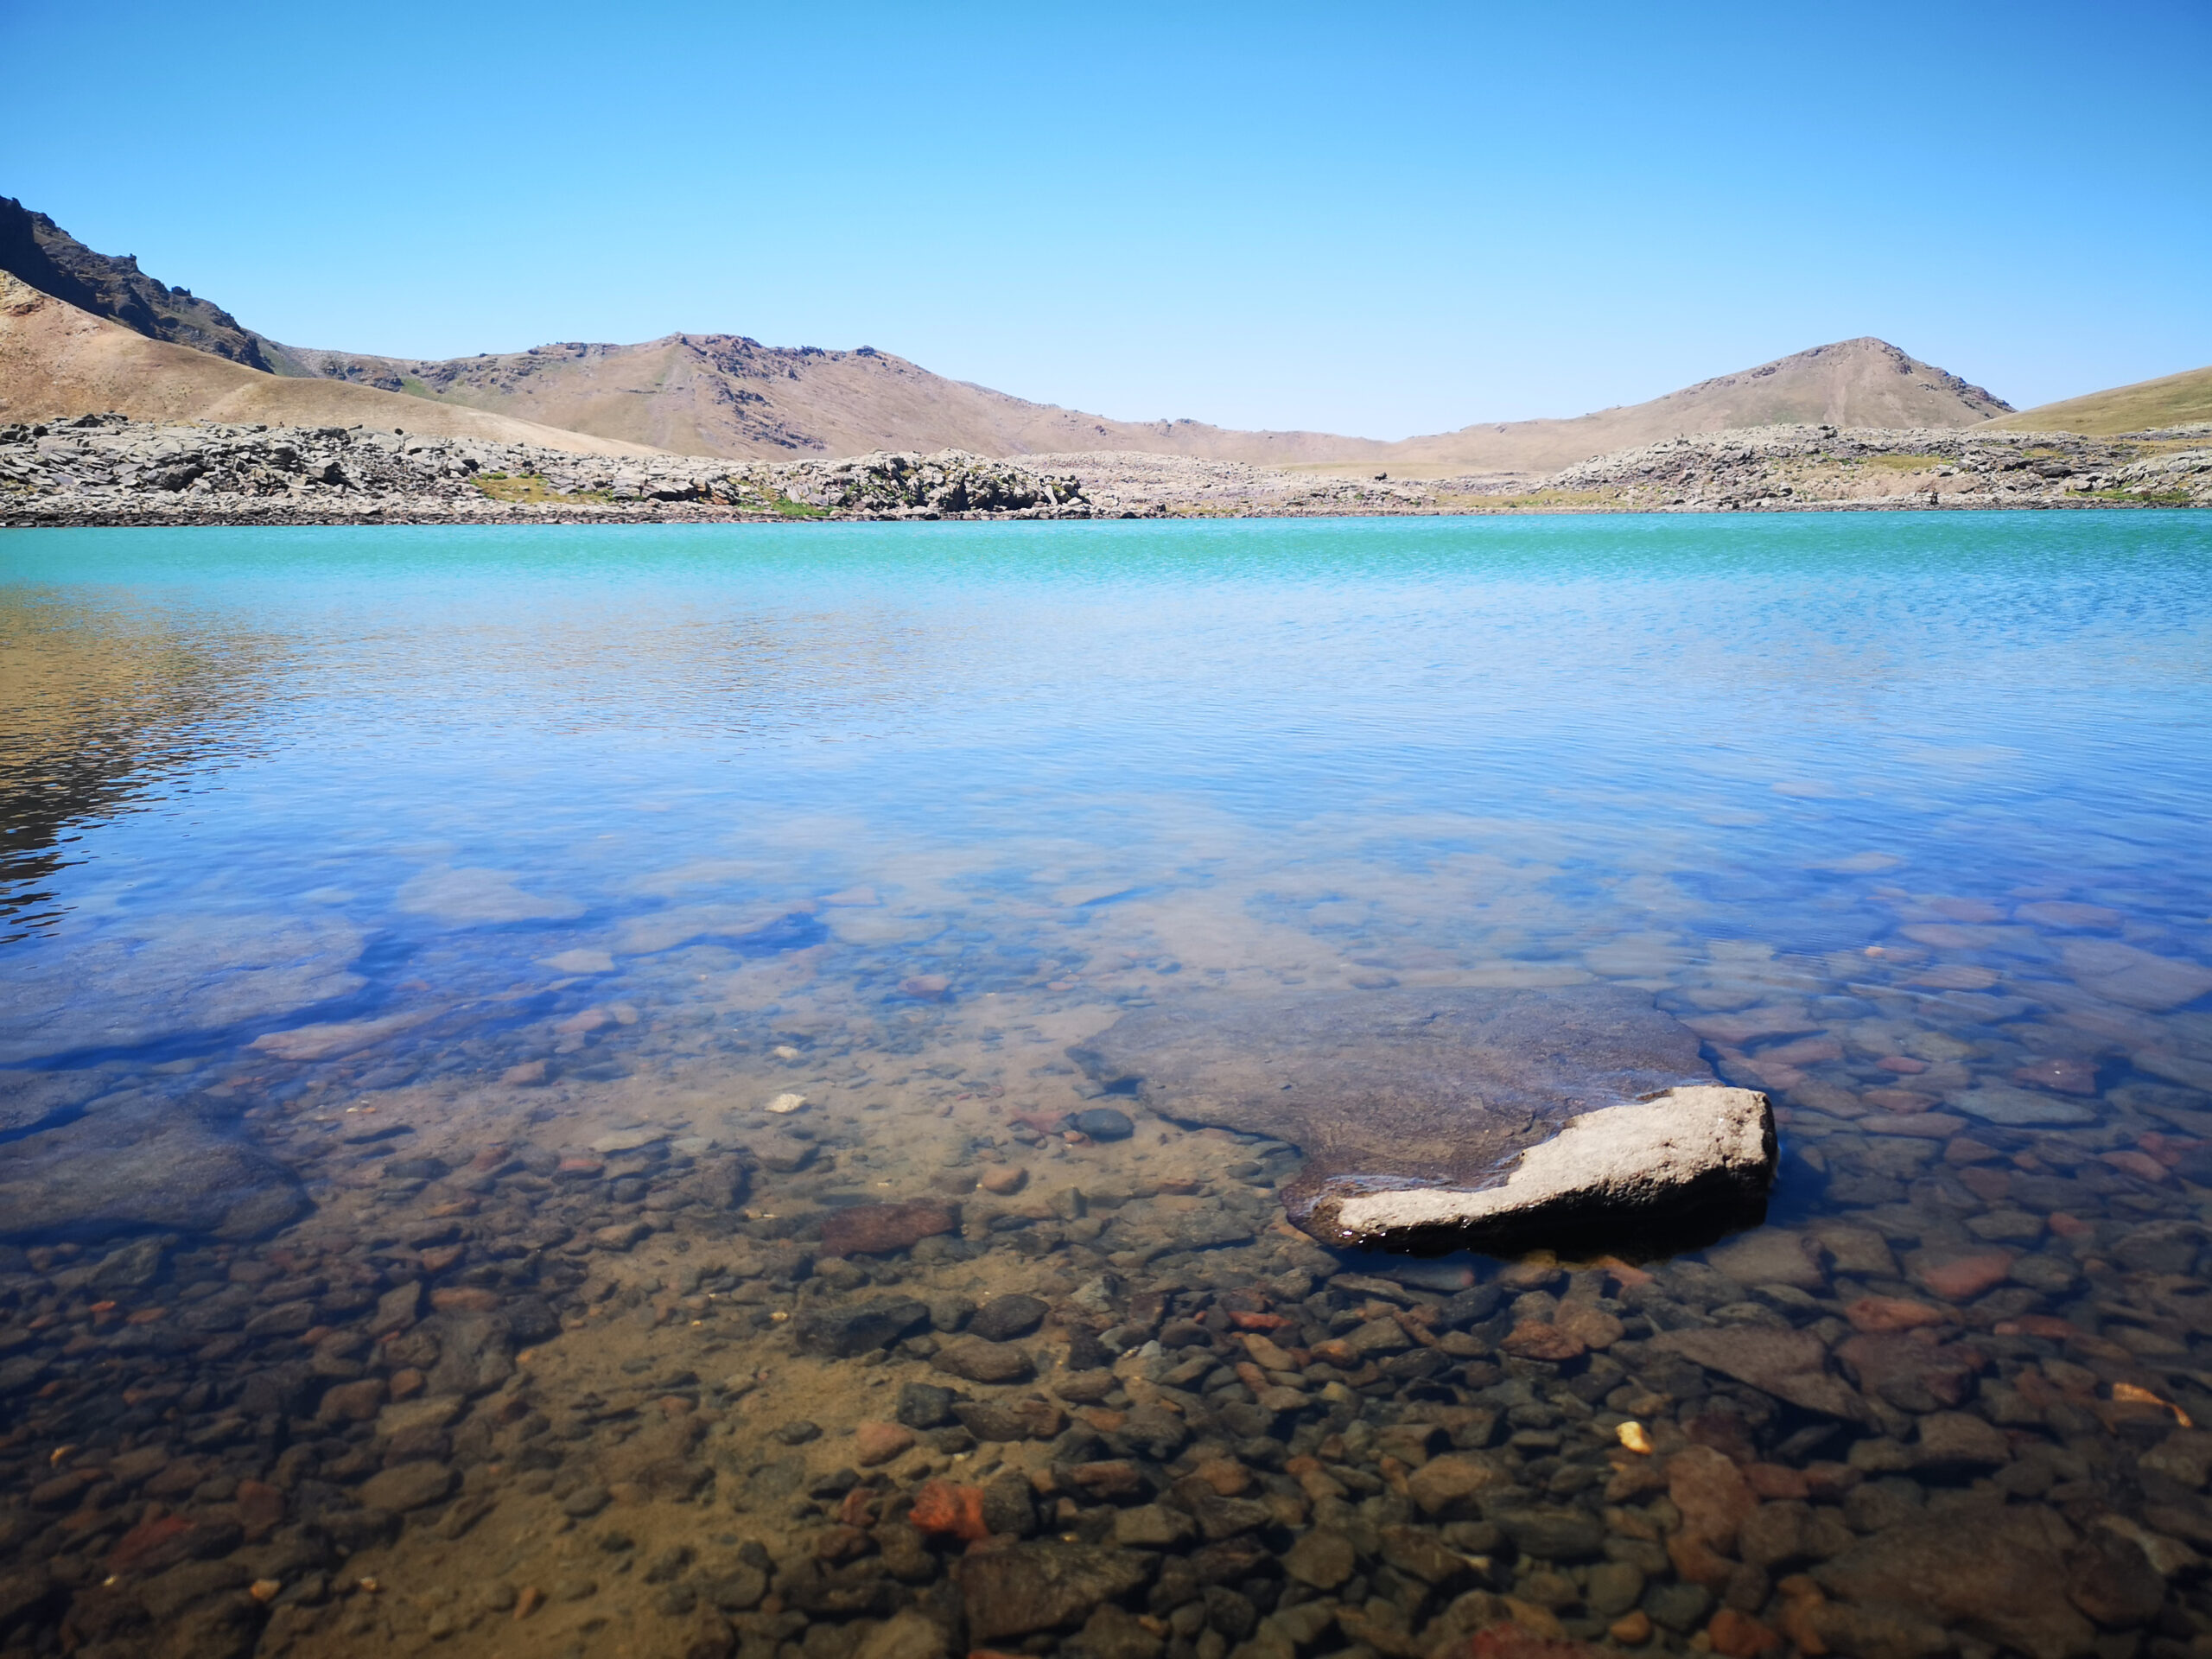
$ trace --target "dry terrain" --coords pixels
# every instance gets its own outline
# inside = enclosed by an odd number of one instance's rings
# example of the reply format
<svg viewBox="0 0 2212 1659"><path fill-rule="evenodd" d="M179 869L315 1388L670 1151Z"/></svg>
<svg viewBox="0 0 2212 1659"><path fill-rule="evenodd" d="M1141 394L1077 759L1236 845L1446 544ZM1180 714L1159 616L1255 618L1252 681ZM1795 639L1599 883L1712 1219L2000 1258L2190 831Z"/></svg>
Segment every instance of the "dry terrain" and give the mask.
<svg viewBox="0 0 2212 1659"><path fill-rule="evenodd" d="M1540 474L1613 450L1682 434L1798 421L1886 428L1967 427L2010 409L1999 400L1881 341L1865 338L1828 345L1633 405L1567 420L1487 424L1395 442L1309 432L1236 431L1188 420L1134 423L1029 402L940 376L888 353L768 347L739 336L679 334L632 346L564 342L518 353L431 362L281 347L286 367L688 454L741 458L951 448L1000 455L1094 452L1144 453L1278 467L1438 476L1484 473Z"/></svg>
<svg viewBox="0 0 2212 1659"><path fill-rule="evenodd" d="M2212 422L2212 365L2050 404L1996 420L1990 424L1999 429L2027 430L2060 430L2091 435L2107 435Z"/></svg>
<svg viewBox="0 0 2212 1659"><path fill-rule="evenodd" d="M189 347L147 336L39 291L0 271L0 420L40 422L109 410L155 422L200 421L370 429L606 454L642 454L639 446L461 407L446 406L340 382L281 378Z"/></svg>
<svg viewBox="0 0 2212 1659"><path fill-rule="evenodd" d="M1126 423L1029 401L943 377L870 346L850 352L766 346L740 335L680 334L633 346L565 342L516 353L445 360L400 359L294 347L282 347L287 366L428 399L492 410L683 453L737 459L851 454L884 448L929 450L949 448L1012 457L1052 450L1104 448L1275 462L1319 461L1354 451L1380 454L1385 446L1315 433L1237 433L1191 421Z"/></svg>
<svg viewBox="0 0 2212 1659"><path fill-rule="evenodd" d="M66 423L0 424L0 525L692 521L702 520L1168 518L1969 507L2108 507L2212 505L2212 428L2190 438L2097 440L2067 435L1778 427L1671 439L1528 480L1472 475L1430 482L1323 477L1231 461L1094 450L1011 462L951 451L764 462L652 454L616 459L544 447L342 428L130 423L118 416L83 416Z"/></svg>
<svg viewBox="0 0 2212 1659"><path fill-rule="evenodd" d="M1875 338L1838 341L1630 405L1568 419L1485 423L1394 442L1303 431L1236 431L1186 420L1131 423L1022 399L940 376L888 353L771 347L739 335L679 334L634 346L570 342L450 360L407 359L283 346L245 327L223 309L81 245L47 218L0 198L0 420L29 425L108 412L151 423L330 428L570 454L650 457L660 474L698 480L768 474L700 461L801 463L836 475L843 456L870 477L941 454L1010 457L1077 481L1087 515L1219 515L1961 505L2190 505L2201 499L2205 436L2188 423L2212 419L2212 368L2017 412L1987 391ZM623 489L608 479L499 498L499 505L540 514L754 510L734 498ZM45 469L39 512L64 521L213 512L204 481L180 499L78 499L67 473ZM378 476L346 498L253 508L354 516L446 514L407 479ZM936 498L829 485L819 510L858 516L948 510ZM280 463L260 496L287 496L297 482ZM778 493L812 503L798 473Z"/></svg>

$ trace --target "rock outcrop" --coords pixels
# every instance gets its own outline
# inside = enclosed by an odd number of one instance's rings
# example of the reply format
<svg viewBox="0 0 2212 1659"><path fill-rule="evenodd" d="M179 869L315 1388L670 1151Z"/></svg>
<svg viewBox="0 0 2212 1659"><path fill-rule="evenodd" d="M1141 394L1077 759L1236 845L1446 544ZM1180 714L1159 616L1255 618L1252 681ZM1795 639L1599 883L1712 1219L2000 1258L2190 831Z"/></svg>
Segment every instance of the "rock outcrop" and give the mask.
<svg viewBox="0 0 2212 1659"><path fill-rule="evenodd" d="M135 256L105 256L84 245L43 213L27 209L17 200L0 196L0 268L33 288L97 315L109 318L146 337L182 345L267 373L275 370L258 337L223 308L180 286L168 285L139 270Z"/></svg>
<svg viewBox="0 0 2212 1659"><path fill-rule="evenodd" d="M672 455L626 458L591 455L543 447L348 427L164 424L91 415L65 423L0 425L0 524L94 524L478 522L512 518L580 522L635 519L1090 518L1092 509L1071 480L954 451L929 456L879 454L842 461L737 465Z"/></svg>
<svg viewBox="0 0 2212 1659"><path fill-rule="evenodd" d="M1543 480L1541 489L1562 497L1599 497L1612 507L1698 511L1851 506L2195 505L2212 504L2212 429L2116 439L1992 429L1882 429L1814 426L1779 426L1680 437L1579 462Z"/></svg>
<svg viewBox="0 0 2212 1659"><path fill-rule="evenodd" d="M1605 1249L1699 1224L1718 1231L1758 1216L1774 1168L1776 1139L1764 1096L1715 1085L1693 1033L1633 989L1582 986L1554 990L1434 989L1196 999L1133 1013L1069 1053L1098 1082L1134 1091L1162 1116L1277 1137L1306 1153L1306 1166L1282 1194L1291 1220L1330 1243L1430 1249Z"/></svg>

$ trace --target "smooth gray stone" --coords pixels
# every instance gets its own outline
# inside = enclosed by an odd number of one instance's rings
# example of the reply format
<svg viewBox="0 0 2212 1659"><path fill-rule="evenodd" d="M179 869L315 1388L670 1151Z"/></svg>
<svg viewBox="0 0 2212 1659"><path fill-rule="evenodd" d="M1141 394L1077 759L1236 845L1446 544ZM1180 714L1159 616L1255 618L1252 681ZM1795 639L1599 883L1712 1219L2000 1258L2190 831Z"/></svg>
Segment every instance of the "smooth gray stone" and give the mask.
<svg viewBox="0 0 2212 1659"><path fill-rule="evenodd" d="M113 1086L115 1079L99 1071L41 1071L0 1070L0 1134L18 1134L68 1113Z"/></svg>
<svg viewBox="0 0 2212 1659"><path fill-rule="evenodd" d="M1693 1033L1639 992L1605 985L1539 990L1437 989L1194 997L1133 1012L1068 1053L1097 1082L1126 1087L1161 1116L1280 1139L1300 1147L1307 1164L1281 1195L1291 1221L1330 1243L1497 1250L1673 1246L1683 1227L1713 1235L1758 1218L1773 1173L1776 1141L1764 1096L1717 1085Z"/></svg>
<svg viewBox="0 0 2212 1659"><path fill-rule="evenodd" d="M139 1230L177 1230L234 1239L252 1238L296 1219L308 1204L293 1173L231 1132L215 1116L188 1105L150 1103L124 1112L98 1112L0 1146L0 1237L66 1235L93 1237Z"/></svg>
<svg viewBox="0 0 2212 1659"><path fill-rule="evenodd" d="M2003 1126L2074 1126L2096 1122L2099 1112L2088 1103L2000 1084L1990 1083L1947 1096L1947 1103L1955 1109Z"/></svg>

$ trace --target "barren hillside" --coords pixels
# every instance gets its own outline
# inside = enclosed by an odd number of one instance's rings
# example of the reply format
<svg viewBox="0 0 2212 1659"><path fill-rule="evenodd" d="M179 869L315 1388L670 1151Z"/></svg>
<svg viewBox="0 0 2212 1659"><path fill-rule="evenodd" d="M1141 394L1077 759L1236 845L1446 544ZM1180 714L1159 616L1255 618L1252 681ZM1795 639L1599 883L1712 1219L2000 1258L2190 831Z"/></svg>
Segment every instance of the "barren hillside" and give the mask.
<svg viewBox="0 0 2212 1659"><path fill-rule="evenodd" d="M1876 339L1845 340L1701 383L1647 403L1568 419L1485 424L1394 442L1303 431L1238 431L1190 421L1128 423L1027 401L940 376L887 353L767 347L740 336L678 334L634 346L567 343L508 354L431 361L283 347L289 367L686 453L738 457L842 454L882 448L927 449L948 446L1001 456L1090 451L1141 452L1281 467L1398 468L1420 474L1541 473L1613 450L1687 434L1793 423L1892 428L1965 428L2010 410L1989 393Z"/></svg>
<svg viewBox="0 0 2212 1659"><path fill-rule="evenodd" d="M1642 404L1610 409L1573 418L1477 425L1387 446L1387 460L1428 476L1449 471L1478 474L1544 474L1594 456L1685 435L1783 424L1893 429L1963 428L2010 411L2010 406L1983 390L1875 338L1862 337L1815 347L1745 371L1717 377Z"/></svg>
<svg viewBox="0 0 2212 1659"><path fill-rule="evenodd" d="M2212 365L2046 404L1992 421L1993 428L2026 431L2067 431L2095 437L2212 422Z"/></svg>
<svg viewBox="0 0 2212 1659"><path fill-rule="evenodd" d="M407 359L281 345L244 327L221 308L144 276L133 260L94 253L41 215L0 200L0 270L155 342L195 348L321 392L221 385L274 419L306 419L301 397L372 395L507 417L611 442L734 459L784 459L951 448L998 456L1082 452L1139 453L1323 471L1386 471L1418 477L1543 474L1597 455L1685 435L1791 423L1894 429L1959 429L2009 414L2011 407L1983 390L1872 337L1833 343L1635 404L1568 419L1485 423L1394 442L1306 431L1239 431L1187 420L1130 423L1030 401L944 377L869 346L849 352L766 346L739 334L683 333L639 344L556 343L524 352L440 360ZM100 405L176 418L214 391L182 363L106 340ZM160 386L125 388L132 374L155 372ZM75 381L48 375L54 396ZM20 364L15 378L27 386L38 378ZM80 348L71 374L87 374Z"/></svg>
<svg viewBox="0 0 2212 1659"><path fill-rule="evenodd" d="M590 454L639 454L639 446L538 426L533 423L332 381L281 378L190 347L149 337L34 289L10 274L0 271L0 421L39 421L109 410L149 421L255 423L315 427L358 425L420 435L525 444Z"/></svg>
<svg viewBox="0 0 2212 1659"><path fill-rule="evenodd" d="M393 359L311 348L279 346L285 368L590 431L683 453L739 458L851 454L880 449L931 450L946 448L1001 455L1103 448L1290 462L1328 461L1382 449L1374 442L1321 434L1231 431L1191 421L1126 423L1032 402L938 375L888 353L766 346L740 335L680 334L633 346L564 342L518 353L441 360Z"/></svg>

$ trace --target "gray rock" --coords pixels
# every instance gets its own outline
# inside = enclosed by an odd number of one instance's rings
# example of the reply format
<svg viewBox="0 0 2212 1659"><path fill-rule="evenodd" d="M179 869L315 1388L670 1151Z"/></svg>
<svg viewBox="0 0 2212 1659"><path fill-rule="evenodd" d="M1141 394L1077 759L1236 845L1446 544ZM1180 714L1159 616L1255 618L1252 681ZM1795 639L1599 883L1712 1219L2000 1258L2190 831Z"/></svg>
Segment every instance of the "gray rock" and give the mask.
<svg viewBox="0 0 2212 1659"><path fill-rule="evenodd" d="M1054 1439L1066 1425L1066 1416L1058 1407L1046 1401L1033 1399L1017 1401L961 1402L954 1408L960 1422L976 1440L985 1441L1008 1441Z"/></svg>
<svg viewBox="0 0 2212 1659"><path fill-rule="evenodd" d="M990 1342L972 1335L963 1335L947 1344L930 1362L936 1370L971 1381L988 1383L1009 1383L1027 1381L1035 1375L1032 1358L1023 1351L1011 1345Z"/></svg>
<svg viewBox="0 0 2212 1659"><path fill-rule="evenodd" d="M1350 1538L1336 1530L1318 1529L1300 1536L1283 1558L1284 1570L1291 1578L1324 1592L1333 1591L1352 1576L1357 1567L1357 1549Z"/></svg>
<svg viewBox="0 0 2212 1659"><path fill-rule="evenodd" d="M962 1563L961 1587L971 1641L979 1645L1079 1624L1101 1605L1128 1594L1147 1583L1154 1571L1154 1559L1138 1552L1076 1543L1039 1541L969 1555Z"/></svg>
<svg viewBox="0 0 2212 1659"><path fill-rule="evenodd" d="M134 938L120 930L75 945L61 961L25 959L0 976L0 1065L14 1065L82 1050L135 1047L188 1033L219 1030L264 1020L274 1025L301 1008L357 990L365 982L351 969L366 939L357 931L333 919L277 920L245 916L173 925L170 931Z"/></svg>
<svg viewBox="0 0 2212 1659"><path fill-rule="evenodd" d="M139 1600L149 1615L164 1622L175 1619L189 1607L211 1597L243 1588L248 1580L247 1570L237 1561L224 1560L188 1561L156 1575L139 1589Z"/></svg>
<svg viewBox="0 0 2212 1659"><path fill-rule="evenodd" d="M1602 1554L1606 1536L1604 1522L1586 1510L1567 1508L1498 1510L1490 1517L1503 1529L1522 1554L1545 1560L1561 1561L1587 1559Z"/></svg>
<svg viewBox="0 0 2212 1659"><path fill-rule="evenodd" d="M1162 1116L1278 1138L1301 1147L1308 1163L1281 1195L1291 1220L1318 1238L1334 1243L1452 1244L1503 1251L1569 1242L1586 1252L1600 1228L1634 1233L1694 1225L1712 1234L1760 1213L1775 1166L1775 1132L1764 1096L1715 1085L1694 1034L1636 991L1596 986L1545 991L1411 990L1190 999L1130 1014L1069 1054L1100 1083L1135 1082L1141 1099Z"/></svg>
<svg viewBox="0 0 2212 1659"><path fill-rule="evenodd" d="M889 1344L930 1318L926 1305L909 1297L851 1306L810 1308L792 1319L792 1339L800 1351L849 1358Z"/></svg>
<svg viewBox="0 0 2212 1659"><path fill-rule="evenodd" d="M89 1115L0 1145L0 1237L71 1235L95 1236L128 1231L170 1230L238 1240L257 1236L294 1220L308 1206L293 1173L236 1135L223 1120L190 1106L165 1103Z"/></svg>
<svg viewBox="0 0 2212 1659"><path fill-rule="evenodd" d="M868 1635L855 1652L852 1659L946 1659L949 1649L946 1633L939 1624L915 1611L899 1613Z"/></svg>
<svg viewBox="0 0 2212 1659"><path fill-rule="evenodd" d="M1094 1108L1072 1114L1067 1120L1067 1127L1097 1141L1116 1141L1128 1138L1134 1132L1134 1122L1125 1113L1112 1108Z"/></svg>
<svg viewBox="0 0 2212 1659"><path fill-rule="evenodd" d="M112 1080L99 1071L0 1071L0 1134L20 1134L74 1110L109 1088Z"/></svg>
<svg viewBox="0 0 2212 1659"><path fill-rule="evenodd" d="M939 1427L951 1421L956 1393L950 1389L910 1381L901 1385L897 1400L894 1420L901 1425L918 1431Z"/></svg>
<svg viewBox="0 0 2212 1659"><path fill-rule="evenodd" d="M1593 1565L1589 1570L1584 1598L1592 1614L1610 1619L1624 1613L1637 1604L1645 1591L1645 1576L1642 1570L1630 1562L1608 1560Z"/></svg>
<svg viewBox="0 0 2212 1659"><path fill-rule="evenodd" d="M1656 1351L1678 1354L1803 1408L1853 1421L1871 1422L1872 1414L1865 1401L1843 1381L1827 1370L1827 1351L1818 1337L1809 1332L1754 1326L1726 1326L1665 1331L1649 1344Z"/></svg>
<svg viewBox="0 0 2212 1659"><path fill-rule="evenodd" d="M997 1476L984 1484L982 1497L982 1520L994 1536L1024 1538L1033 1536L1038 1529L1037 1508L1033 1491L1027 1477L1010 1471Z"/></svg>
<svg viewBox="0 0 2212 1659"><path fill-rule="evenodd" d="M402 1513L422 1508L445 1498L453 1490L457 1479L453 1471L442 1464L423 1461L400 1464L371 1477L359 1490L360 1501L367 1508Z"/></svg>
<svg viewBox="0 0 2212 1659"><path fill-rule="evenodd" d="M720 1611L728 1613L747 1611L759 1605L767 1592L769 1581L766 1574L753 1566L741 1561L706 1578L701 1587L707 1597Z"/></svg>
<svg viewBox="0 0 2212 1659"><path fill-rule="evenodd" d="M440 1358L427 1377L430 1393L473 1397L501 1386L514 1372L511 1339L505 1321L497 1315L442 1313L426 1323L425 1328L434 1330L441 1349Z"/></svg>
<svg viewBox="0 0 2212 1659"><path fill-rule="evenodd" d="M946 1294L930 1298L928 1307L931 1327L938 1332L950 1333L959 1331L975 1313L976 1306L972 1299L957 1294Z"/></svg>
<svg viewBox="0 0 2212 1659"><path fill-rule="evenodd" d="M2011 1447L2003 1432L1983 1418L1967 1413L1937 1411L1919 1419L1917 1443L1913 1449L1915 1467L1928 1469L1986 1470L2011 1461Z"/></svg>
<svg viewBox="0 0 2212 1659"><path fill-rule="evenodd" d="M2041 1659L2073 1659L2091 1650L2096 1630L2069 1599L2066 1554L2072 1546L2070 1530L2055 1512L2038 1506L2014 1506L1977 1513L1970 1526L1952 1516L1933 1516L1891 1526L1814 1570L1814 1576L1833 1597L1915 1621L1936 1621L1980 1640Z"/></svg>
<svg viewBox="0 0 2212 1659"><path fill-rule="evenodd" d="M416 1321L424 1297L424 1288L420 1281L407 1281L385 1292L379 1297L368 1326L369 1335L380 1336L406 1330Z"/></svg>
<svg viewBox="0 0 2212 1659"><path fill-rule="evenodd" d="M2158 1616L2165 1601L2165 1582L2134 1539L2107 1528L2092 1526L2082 1542L2066 1554L2067 1593L2075 1606L2107 1628L2123 1629L2147 1624Z"/></svg>
<svg viewBox="0 0 2212 1659"><path fill-rule="evenodd" d="M1142 1504L1115 1512L1113 1542L1122 1547L1160 1549L1175 1548L1189 1541L1196 1535L1196 1525L1188 1516L1179 1510L1158 1504Z"/></svg>
<svg viewBox="0 0 2212 1659"><path fill-rule="evenodd" d="M2072 1126L2095 1122L2098 1110L2089 1103L2002 1084L1990 1083L1948 1096L1947 1103L1955 1109L2005 1127Z"/></svg>
<svg viewBox="0 0 2212 1659"><path fill-rule="evenodd" d="M1643 1608L1656 1624L1664 1629L1679 1633L1685 1633L1702 1622L1713 1600L1709 1591L1694 1583L1675 1582L1653 1586L1643 1597Z"/></svg>
<svg viewBox="0 0 2212 1659"><path fill-rule="evenodd" d="M160 1274L164 1251L160 1240L143 1238L111 1253L97 1264L92 1277L91 1284L103 1290L139 1289L152 1282Z"/></svg>
<svg viewBox="0 0 2212 1659"><path fill-rule="evenodd" d="M1048 1311L1047 1305L1039 1298L1023 1294L1016 1294L992 1299L969 1319L967 1328L969 1335L993 1342L1001 1342L1026 1336L1037 1330Z"/></svg>

